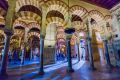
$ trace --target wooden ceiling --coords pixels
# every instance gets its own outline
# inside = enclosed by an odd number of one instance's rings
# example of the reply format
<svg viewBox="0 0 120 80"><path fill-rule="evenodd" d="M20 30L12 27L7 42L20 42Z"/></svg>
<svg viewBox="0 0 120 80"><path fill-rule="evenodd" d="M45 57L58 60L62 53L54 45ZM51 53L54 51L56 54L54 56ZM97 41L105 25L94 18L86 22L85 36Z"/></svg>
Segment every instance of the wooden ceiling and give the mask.
<svg viewBox="0 0 120 80"><path fill-rule="evenodd" d="M108 9L110 9L119 3L120 3L120 0L80 0L83 1L88 2L88 3L102 7Z"/></svg>
<svg viewBox="0 0 120 80"><path fill-rule="evenodd" d="M102 7L108 9L110 9L119 3L120 3L120 0L80 0L83 1L88 2L88 3ZM0 0L0 7L1 7L6 10L7 10L8 6L7 1L5 0Z"/></svg>

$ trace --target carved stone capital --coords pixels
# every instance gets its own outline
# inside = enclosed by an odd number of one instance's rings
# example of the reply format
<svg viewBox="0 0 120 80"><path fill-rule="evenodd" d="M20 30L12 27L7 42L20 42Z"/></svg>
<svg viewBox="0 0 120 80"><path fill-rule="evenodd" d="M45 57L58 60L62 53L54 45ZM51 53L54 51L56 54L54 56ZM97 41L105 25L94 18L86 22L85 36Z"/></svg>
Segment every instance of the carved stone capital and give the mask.
<svg viewBox="0 0 120 80"><path fill-rule="evenodd" d="M12 30L4 29L4 33L8 36L12 36L14 32Z"/></svg>

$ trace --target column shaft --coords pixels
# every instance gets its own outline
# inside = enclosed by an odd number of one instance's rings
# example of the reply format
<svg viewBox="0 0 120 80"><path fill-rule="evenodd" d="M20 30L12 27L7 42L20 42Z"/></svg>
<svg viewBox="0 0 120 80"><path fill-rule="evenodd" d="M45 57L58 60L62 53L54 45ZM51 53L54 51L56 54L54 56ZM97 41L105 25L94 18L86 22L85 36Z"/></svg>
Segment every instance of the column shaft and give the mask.
<svg viewBox="0 0 120 80"><path fill-rule="evenodd" d="M68 39L67 42L67 53L68 65L68 70L67 68L68 72L73 72L74 71L72 67L72 63L71 54L71 50L70 39Z"/></svg>
<svg viewBox="0 0 120 80"><path fill-rule="evenodd" d="M39 74L43 75L44 73L44 68L43 70L44 65L43 62L43 58L44 46L44 38L42 37L40 37L40 65Z"/></svg>
<svg viewBox="0 0 120 80"><path fill-rule="evenodd" d="M93 59L93 55L91 43L91 39L89 38L87 42L88 42L88 47L89 59L90 63L90 67L93 71L95 69Z"/></svg>
<svg viewBox="0 0 120 80"><path fill-rule="evenodd" d="M79 44L77 44L78 52L78 61L80 61L80 55Z"/></svg>
<svg viewBox="0 0 120 80"><path fill-rule="evenodd" d="M11 35L6 34L5 44L4 48L4 52L2 60L1 68L0 71L0 75L4 76L7 75L6 68L7 70L7 61L8 57L7 59L9 50L10 42Z"/></svg>
<svg viewBox="0 0 120 80"><path fill-rule="evenodd" d="M105 53L106 61L108 66L112 66L111 65L109 54L108 47L107 45L108 41L106 40L104 41Z"/></svg>

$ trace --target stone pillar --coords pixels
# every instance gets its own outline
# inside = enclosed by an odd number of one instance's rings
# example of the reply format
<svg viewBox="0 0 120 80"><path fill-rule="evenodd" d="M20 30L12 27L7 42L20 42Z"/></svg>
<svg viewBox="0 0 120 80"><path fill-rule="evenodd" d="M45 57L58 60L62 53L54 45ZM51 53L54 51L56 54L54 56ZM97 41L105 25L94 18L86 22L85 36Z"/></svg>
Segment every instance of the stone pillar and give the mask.
<svg viewBox="0 0 120 80"><path fill-rule="evenodd" d="M30 57L30 60L34 59L33 58L33 50L31 45Z"/></svg>
<svg viewBox="0 0 120 80"><path fill-rule="evenodd" d="M8 4L9 6L7 12L6 18L5 21L6 19L5 24L5 29L4 30L6 31L4 31L6 35L5 41L4 52L1 66L0 73L1 76L6 76L7 74L6 70L7 66L7 56L9 51L10 39L13 33L12 31L13 27L13 22L15 11L16 4L16 0L8 0ZM0 77L0 79L1 79L1 78Z"/></svg>
<svg viewBox="0 0 120 80"><path fill-rule="evenodd" d="M107 43L108 45L108 41L106 40L104 40L105 53L106 61L108 66L111 67L112 66L111 63L109 55L108 47Z"/></svg>
<svg viewBox="0 0 120 80"><path fill-rule="evenodd" d="M22 52L23 57L22 55L22 62L21 60L22 64L24 64L26 52L26 50L28 39L27 35L28 35L29 28L25 28L24 40L23 51L22 50L23 54Z"/></svg>
<svg viewBox="0 0 120 80"><path fill-rule="evenodd" d="M40 38L40 65L39 74L42 75L44 74L44 66L43 62L44 62L43 58L44 46L44 40L45 36L43 35L41 35Z"/></svg>
<svg viewBox="0 0 120 80"><path fill-rule="evenodd" d="M24 46L22 46L21 49L22 53L21 54L21 63L23 66L24 62Z"/></svg>
<svg viewBox="0 0 120 80"><path fill-rule="evenodd" d="M67 54L68 66L67 71L69 72L73 72L74 71L72 67L72 63L71 54L71 44L70 46L71 37L68 37L67 40L67 44L66 42L67 48Z"/></svg>
<svg viewBox="0 0 120 80"><path fill-rule="evenodd" d="M79 45L81 44L77 43L78 53L78 61L80 61L80 52Z"/></svg>
<svg viewBox="0 0 120 80"><path fill-rule="evenodd" d="M68 65L67 71L70 72L74 72L73 67L72 69L72 65L71 52L71 47L70 43L72 35L75 31L75 28L69 27L65 29L65 32L67 36L66 38L67 40L66 46L67 44L67 53Z"/></svg>
<svg viewBox="0 0 120 80"><path fill-rule="evenodd" d="M87 28L87 43L88 51L89 55L90 67L92 70L95 70L94 64L93 57L92 45L91 41L92 31L90 20L89 17L86 24Z"/></svg>
<svg viewBox="0 0 120 80"><path fill-rule="evenodd" d="M30 60L34 59L33 58L33 50L32 46L33 47L32 43L33 45L32 40L32 38L30 42L31 47L30 48L31 48L30 55Z"/></svg>
<svg viewBox="0 0 120 80"><path fill-rule="evenodd" d="M8 55L10 43L10 39L13 33L9 31L8 31L4 33L6 34L6 36L5 40L4 53L2 59L1 67L0 72L0 76L6 76L7 74L7 70L6 72L7 66Z"/></svg>
<svg viewBox="0 0 120 80"><path fill-rule="evenodd" d="M90 67L92 70L95 70L93 58L92 46L91 43L91 38L88 37L87 41L88 51L89 55Z"/></svg>

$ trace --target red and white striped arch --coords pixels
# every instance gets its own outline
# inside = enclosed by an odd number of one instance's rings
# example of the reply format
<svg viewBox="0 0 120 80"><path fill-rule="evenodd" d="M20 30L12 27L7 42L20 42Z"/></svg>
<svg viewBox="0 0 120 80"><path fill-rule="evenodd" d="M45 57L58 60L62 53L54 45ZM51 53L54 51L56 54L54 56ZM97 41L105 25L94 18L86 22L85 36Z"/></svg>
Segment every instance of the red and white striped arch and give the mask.
<svg viewBox="0 0 120 80"><path fill-rule="evenodd" d="M40 3L42 0L17 0L16 5L16 12L18 12L21 7L27 5L31 5L37 7L41 12L41 8Z"/></svg>
<svg viewBox="0 0 120 80"><path fill-rule="evenodd" d="M90 19L91 18L93 18L97 23L104 20L104 15L100 12L96 10L93 10L89 12Z"/></svg>
<svg viewBox="0 0 120 80"><path fill-rule="evenodd" d="M5 20L4 15L5 17L6 11L2 8L0 7L0 25L5 25Z"/></svg>
<svg viewBox="0 0 120 80"><path fill-rule="evenodd" d="M110 15L106 15L104 18L106 22L108 22L110 27L107 28L107 30L111 32L112 30L112 16Z"/></svg>
<svg viewBox="0 0 120 80"><path fill-rule="evenodd" d="M27 22L25 23L36 22L41 23L41 16L40 16L37 14L33 12L27 11L22 11L18 13L17 16L18 17L17 20L23 21Z"/></svg>
<svg viewBox="0 0 120 80"><path fill-rule="evenodd" d="M25 28L26 26L27 28L27 24L25 22L16 20L13 25L13 29L18 26L21 26Z"/></svg>
<svg viewBox="0 0 120 80"><path fill-rule="evenodd" d="M73 23L72 21L72 26L77 30L85 29L84 23L79 21L74 21Z"/></svg>
<svg viewBox="0 0 120 80"><path fill-rule="evenodd" d="M46 28L49 24L54 23L58 24L57 25L57 26L61 26L65 27L67 24L67 22L66 22L62 19L58 17L50 17L52 18L47 18L46 23Z"/></svg>
<svg viewBox="0 0 120 80"><path fill-rule="evenodd" d="M112 16L110 15L106 15L104 18L106 22L112 23Z"/></svg>
<svg viewBox="0 0 120 80"><path fill-rule="evenodd" d="M88 16L88 11L84 8L78 5L74 5L76 6L72 6L70 10L71 14L79 16L82 20L84 19L87 14Z"/></svg>
<svg viewBox="0 0 120 80"><path fill-rule="evenodd" d="M48 0L46 4L45 4L47 8L47 13L50 11L54 10L59 12L63 14L65 19L67 19L67 17L68 13L67 15L68 8L67 4L62 1L58 0L49 0L49 2Z"/></svg>
<svg viewBox="0 0 120 80"><path fill-rule="evenodd" d="M36 32L32 32L28 33L28 38L32 37L30 36L35 36L39 38L40 40L40 34Z"/></svg>
<svg viewBox="0 0 120 80"><path fill-rule="evenodd" d="M18 42L18 40L16 39L11 39L10 43Z"/></svg>
<svg viewBox="0 0 120 80"><path fill-rule="evenodd" d="M6 36L3 30L0 30L0 35L3 35L5 39Z"/></svg>
<svg viewBox="0 0 120 80"><path fill-rule="evenodd" d="M29 30L33 28L36 28L40 30L40 24L39 24L35 22L32 22L27 25L29 28Z"/></svg>
<svg viewBox="0 0 120 80"><path fill-rule="evenodd" d="M14 29L14 35L13 36L17 35L18 36L23 36L24 32L25 31Z"/></svg>
<svg viewBox="0 0 120 80"><path fill-rule="evenodd" d="M92 28L97 31L101 33L102 35L104 32L104 30L103 25L99 25L104 21L104 17L102 13L96 10L93 10L89 12L90 19L91 18L93 18L97 23L93 25L93 27Z"/></svg>

